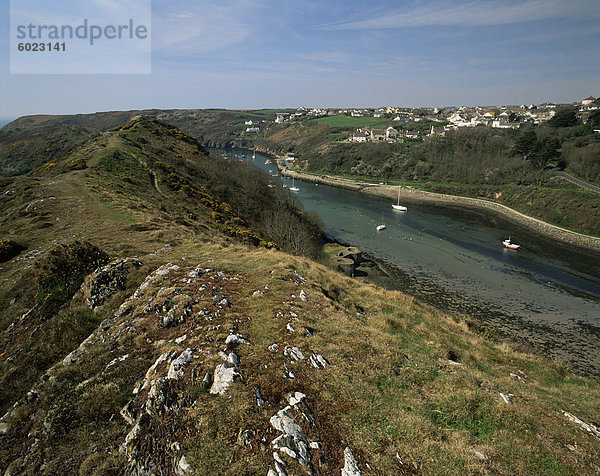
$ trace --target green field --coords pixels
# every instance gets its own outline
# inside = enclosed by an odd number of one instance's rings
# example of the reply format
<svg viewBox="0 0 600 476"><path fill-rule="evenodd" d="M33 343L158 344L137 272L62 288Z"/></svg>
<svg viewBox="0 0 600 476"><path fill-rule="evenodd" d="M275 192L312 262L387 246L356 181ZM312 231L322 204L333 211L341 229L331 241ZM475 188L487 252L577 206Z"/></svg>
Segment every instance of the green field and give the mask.
<svg viewBox="0 0 600 476"><path fill-rule="evenodd" d="M353 117L342 115L338 115L334 116L328 116L315 119L316 122L332 127L336 127L361 128L366 126L378 128L386 128L393 124L392 119L388 118L362 117Z"/></svg>

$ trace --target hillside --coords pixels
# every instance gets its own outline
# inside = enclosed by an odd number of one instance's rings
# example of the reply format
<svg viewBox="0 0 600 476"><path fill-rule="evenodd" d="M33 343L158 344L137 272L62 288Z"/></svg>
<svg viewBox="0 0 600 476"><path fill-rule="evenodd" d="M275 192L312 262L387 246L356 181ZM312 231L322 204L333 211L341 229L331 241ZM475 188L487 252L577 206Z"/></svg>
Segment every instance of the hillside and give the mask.
<svg viewBox="0 0 600 476"><path fill-rule="evenodd" d="M471 328L459 315L446 315L411 298L342 276L309 258L319 244L314 222L279 193L241 165L209 156L194 139L166 123L140 116L119 127L99 133L61 157L32 171L28 176L1 180L2 260L0 271L0 406L0 471L4 474L131 474L325 474L593 474L599 471L600 441L597 418L600 384L573 374L564 366L532 354L522 347L496 341L484 330Z"/></svg>
<svg viewBox="0 0 600 476"><path fill-rule="evenodd" d="M444 137L430 137L393 143L349 143L344 140L358 127L385 127L393 123L390 118L352 117L342 115L314 118L306 117L287 123L277 124L273 122L277 112L293 112L272 110L149 110L142 113L175 125L209 147L247 147L281 155L292 152L298 156L297 170L323 175L328 174L362 180L401 184L427 191L492 200L530 216L585 234L600 235L600 195L577 186L543 167L549 163L558 165L577 177L597 183L600 179L596 158L600 149L600 136L592 131L600 124L599 113L592 114L586 124L562 120L571 117L573 111L568 108L558 114L558 119L539 126L525 124L517 131L481 127L447 133ZM72 147L76 146L81 135L71 132L85 127L88 134L101 132L124 122L143 111L129 111L63 116L26 116L0 129L0 175L23 175L49 158L59 157ZM393 125L400 130L420 131L423 135L439 123L423 120ZM246 133L248 120L260 129L258 133ZM21 141L19 133L37 137L36 141Z"/></svg>

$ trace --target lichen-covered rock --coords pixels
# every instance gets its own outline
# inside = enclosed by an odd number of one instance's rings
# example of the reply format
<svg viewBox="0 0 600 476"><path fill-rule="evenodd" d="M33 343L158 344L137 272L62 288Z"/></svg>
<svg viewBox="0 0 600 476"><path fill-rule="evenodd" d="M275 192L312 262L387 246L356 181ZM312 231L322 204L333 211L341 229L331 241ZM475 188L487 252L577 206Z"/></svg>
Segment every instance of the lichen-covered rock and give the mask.
<svg viewBox="0 0 600 476"><path fill-rule="evenodd" d="M308 466L310 463L308 444L305 436L300 426L291 412L291 406L287 406L271 417L270 422L271 426L282 433L282 434L273 440L271 444L276 449L294 459L304 466Z"/></svg>
<svg viewBox="0 0 600 476"><path fill-rule="evenodd" d="M351 449L347 446L344 450L344 467L342 468L341 475L344 476L361 476L361 473L359 469Z"/></svg>
<svg viewBox="0 0 600 476"><path fill-rule="evenodd" d="M322 355L313 353L310 357L309 360L313 367L318 368L316 369L324 368L329 365L329 362Z"/></svg>
<svg viewBox="0 0 600 476"><path fill-rule="evenodd" d="M238 334L230 334L226 339L225 345L230 346L234 346L240 344L249 344L249 343L245 338Z"/></svg>
<svg viewBox="0 0 600 476"><path fill-rule="evenodd" d="M124 290L130 265L137 267L143 266L141 262L135 258L126 258L113 261L106 265L99 268L90 275L86 279L82 285L82 291L88 306L93 309L105 303L111 297L120 291Z"/></svg>
<svg viewBox="0 0 600 476"><path fill-rule="evenodd" d="M230 367L225 364L219 364L215 369L213 383L209 393L214 394L224 394L227 390L231 383L233 383L238 376L240 375L236 368Z"/></svg>
<svg viewBox="0 0 600 476"><path fill-rule="evenodd" d="M189 348L184 351L175 359L171 362L168 373L167 378L170 379L177 379L181 378L184 374L184 367L187 362L192 359L192 352Z"/></svg>
<svg viewBox="0 0 600 476"><path fill-rule="evenodd" d="M146 413L157 416L162 414L172 405L174 398L169 389L169 383L165 377L161 377L152 382L148 396L144 406Z"/></svg>
<svg viewBox="0 0 600 476"><path fill-rule="evenodd" d="M294 347L286 346L284 350L284 355L291 357L294 361L303 360L304 356L298 347Z"/></svg>

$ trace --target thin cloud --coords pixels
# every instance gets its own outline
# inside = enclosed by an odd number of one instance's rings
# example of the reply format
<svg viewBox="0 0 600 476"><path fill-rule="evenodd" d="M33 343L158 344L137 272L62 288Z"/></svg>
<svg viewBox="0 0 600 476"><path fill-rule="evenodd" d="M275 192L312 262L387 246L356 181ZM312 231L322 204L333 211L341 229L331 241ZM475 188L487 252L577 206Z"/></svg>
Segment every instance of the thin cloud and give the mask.
<svg viewBox="0 0 600 476"><path fill-rule="evenodd" d="M387 14L368 19L330 24L320 26L326 30L346 30L379 29L428 26L477 26L498 25L558 18L594 18L600 16L600 3L596 0L528 0L510 3L496 0L491 2L473 1L459 3L446 1L431 3L425 6L418 6L410 10L395 10Z"/></svg>
<svg viewBox="0 0 600 476"><path fill-rule="evenodd" d="M253 26L248 21L251 11L251 2L240 0L231 3L214 5L198 4L191 4L187 2L173 2L164 7L153 16L153 48L159 51L163 50L176 55L192 53L203 53L219 50L241 42L250 36L254 30Z"/></svg>

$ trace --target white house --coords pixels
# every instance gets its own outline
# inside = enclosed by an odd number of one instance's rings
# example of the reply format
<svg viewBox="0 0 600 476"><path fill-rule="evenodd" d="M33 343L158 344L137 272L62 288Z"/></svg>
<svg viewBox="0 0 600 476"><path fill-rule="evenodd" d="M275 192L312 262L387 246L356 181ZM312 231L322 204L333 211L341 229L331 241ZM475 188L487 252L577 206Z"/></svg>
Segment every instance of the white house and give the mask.
<svg viewBox="0 0 600 476"><path fill-rule="evenodd" d="M257 133L261 130L260 129L259 127L249 127L247 128L246 129L246 133Z"/></svg>
<svg viewBox="0 0 600 476"><path fill-rule="evenodd" d="M386 137L388 140L397 138L399 134L397 130L391 126L386 129Z"/></svg>
<svg viewBox="0 0 600 476"><path fill-rule="evenodd" d="M355 131L352 137L352 141L357 142L366 142L368 139L369 135L364 131L359 129L360 130Z"/></svg>

